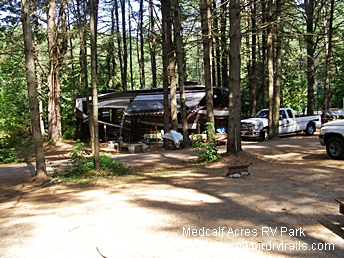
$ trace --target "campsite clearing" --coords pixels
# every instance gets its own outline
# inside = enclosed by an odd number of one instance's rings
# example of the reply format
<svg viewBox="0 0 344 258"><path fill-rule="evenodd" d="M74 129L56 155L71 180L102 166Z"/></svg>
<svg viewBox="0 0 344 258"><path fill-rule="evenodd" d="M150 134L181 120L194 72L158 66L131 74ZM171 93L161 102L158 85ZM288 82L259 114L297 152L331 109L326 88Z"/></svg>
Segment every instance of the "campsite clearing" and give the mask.
<svg viewBox="0 0 344 258"><path fill-rule="evenodd" d="M287 137L265 142L243 142L244 151L237 157L224 157L218 162L202 165L195 164L196 154L190 149L172 151L150 148L144 153L112 153L114 158L132 167L133 174L127 177L84 181L78 184L60 183L48 187L29 179L34 168L32 164L24 164L0 166L0 257L9 257L71 257L238 257L337 257L341 257L344 251L344 216L339 213L336 198L343 197L344 162L329 159L316 136L309 137L299 136ZM64 163L72 149L70 143L46 150L49 167ZM225 178L228 167L249 163L249 176L238 178Z"/></svg>

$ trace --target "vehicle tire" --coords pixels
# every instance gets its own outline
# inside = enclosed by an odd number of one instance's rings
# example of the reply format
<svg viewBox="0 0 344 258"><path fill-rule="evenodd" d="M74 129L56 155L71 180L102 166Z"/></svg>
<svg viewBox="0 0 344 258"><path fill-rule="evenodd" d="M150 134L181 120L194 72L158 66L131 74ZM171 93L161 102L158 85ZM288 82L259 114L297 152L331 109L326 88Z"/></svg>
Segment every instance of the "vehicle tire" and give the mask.
<svg viewBox="0 0 344 258"><path fill-rule="evenodd" d="M315 130L315 125L313 123L309 123L307 126L305 131L306 135L310 135L309 136L314 134L316 129Z"/></svg>
<svg viewBox="0 0 344 258"><path fill-rule="evenodd" d="M268 129L266 128L264 129L260 132L259 139L258 138L259 142L262 142L268 140Z"/></svg>
<svg viewBox="0 0 344 258"><path fill-rule="evenodd" d="M332 137L327 141L326 146L326 151L329 157L335 160L343 159L344 157L344 140L338 137Z"/></svg>

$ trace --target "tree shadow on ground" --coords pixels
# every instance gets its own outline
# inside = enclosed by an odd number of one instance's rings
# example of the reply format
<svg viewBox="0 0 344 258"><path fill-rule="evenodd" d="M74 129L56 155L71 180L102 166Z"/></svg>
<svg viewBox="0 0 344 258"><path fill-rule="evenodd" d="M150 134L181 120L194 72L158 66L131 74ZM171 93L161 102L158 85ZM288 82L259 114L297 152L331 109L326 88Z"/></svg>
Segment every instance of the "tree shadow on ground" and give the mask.
<svg viewBox="0 0 344 258"><path fill-rule="evenodd" d="M174 177L170 175L164 178L151 176L140 180L143 184L166 186L167 191L161 191L162 196L158 200L145 196L139 196L133 199L132 203L161 212L171 214L177 217L180 222L166 227L164 230L182 234L182 228L189 228L197 230L204 228L215 229L222 227L248 230L249 234L225 240L236 242L244 240L265 243L271 241L279 243L284 240L294 245L295 250L291 252L280 250L273 250L277 253L292 257L305 254L305 250L297 250L296 244L307 243L307 248L318 247L322 248L331 243L326 243L326 237L318 237L319 231L319 218L325 221L322 225L326 225L329 221L324 215L334 204L334 196L344 195L338 176L343 179L343 170L326 167L319 164L314 167L310 167L299 165L274 163L261 161L253 164L251 170L254 174L246 178L234 179L224 178L225 173L214 173L214 169L205 167L199 167L198 171L192 175ZM338 257L344 252L343 247L336 245L334 250L307 250L307 255L313 255L319 257L327 255ZM167 194L175 189L184 190L186 196L173 198L173 193ZM271 236L276 228L279 237ZM193 196L188 201L188 193ZM257 236L252 235L254 231L258 232ZM320 231L324 234L324 227ZM316 170L317 176L313 175ZM331 228L326 227L335 233ZM185 203L180 203L182 199Z"/></svg>

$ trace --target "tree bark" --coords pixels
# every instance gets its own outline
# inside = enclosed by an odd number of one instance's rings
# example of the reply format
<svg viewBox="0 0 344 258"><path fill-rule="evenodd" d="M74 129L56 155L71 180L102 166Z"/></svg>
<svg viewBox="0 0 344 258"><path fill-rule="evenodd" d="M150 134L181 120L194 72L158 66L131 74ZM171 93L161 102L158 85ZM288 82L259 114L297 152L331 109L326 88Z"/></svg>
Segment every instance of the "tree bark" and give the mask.
<svg viewBox="0 0 344 258"><path fill-rule="evenodd" d="M209 0L201 0L200 3L201 22L202 30L203 53L204 65L205 88L206 94L207 121L212 123L213 127L215 122L213 107L213 90L212 85L213 87L212 80L212 55L211 32L211 11L210 13L211 1Z"/></svg>
<svg viewBox="0 0 344 258"><path fill-rule="evenodd" d="M46 178L48 177L46 173L45 155L43 146L43 142L40 125L38 102L36 87L35 69L33 53L32 37L31 32L30 19L29 4L27 0L21 0L21 9L22 15L21 19L23 27L24 45L25 61L26 71L26 75L30 107L30 116L33 136L35 153L36 161L36 178Z"/></svg>
<svg viewBox="0 0 344 258"><path fill-rule="evenodd" d="M273 139L277 137L278 135L278 126L277 124L277 129L276 131L275 116L275 111L274 78L274 62L273 39L273 0L269 0L268 3L268 18L267 23L268 21L267 40L267 50L268 72L268 77L269 99L269 139Z"/></svg>
<svg viewBox="0 0 344 258"><path fill-rule="evenodd" d="M315 47L314 44L314 30L313 26L314 22L314 0L305 0L304 5L305 5L306 19L306 31L307 65L307 80L308 84L307 97L307 114L309 115L313 115L314 113L314 93L315 75L314 52Z"/></svg>
<svg viewBox="0 0 344 258"><path fill-rule="evenodd" d="M240 132L241 126L241 98L240 89L241 51L241 47L240 8L240 0L230 0L230 43L230 76L229 99L229 105L228 128L227 153L236 155L238 152L242 151L241 142L241 136Z"/></svg>
<svg viewBox="0 0 344 258"><path fill-rule="evenodd" d="M44 140L45 136L45 132L43 116L43 103L42 98L39 97L42 91L41 80L41 74L39 70L38 50L38 39L39 23L38 19L36 16L34 23L33 43L33 52L35 67L35 71L37 83L38 99L38 104L40 120L41 134ZM38 10L37 6L36 7Z"/></svg>
<svg viewBox="0 0 344 258"><path fill-rule="evenodd" d="M49 4L48 17L48 50L49 54L50 70L47 78L48 82L48 91L49 89L48 98L48 138L52 144L62 141L62 130L60 108L60 87L59 74L60 68L59 47L56 36L56 26L55 22L56 16L56 0L50 0Z"/></svg>
<svg viewBox="0 0 344 258"><path fill-rule="evenodd" d="M249 96L250 101L249 104L249 108L251 116L252 116L252 106L253 102L252 101L253 96L252 93L252 83L251 79L252 73L252 65L251 67L252 58L250 48L251 50L251 45L250 40L252 36L249 32L249 28L251 28L250 24L251 20L250 19L252 15L250 15L250 2L249 0L245 0L245 11L246 15L244 16L245 18L245 27L247 28L247 32L245 34L245 43L246 47L245 49L246 51L244 55L245 56L245 60L247 72L247 79L246 79Z"/></svg>
<svg viewBox="0 0 344 258"><path fill-rule="evenodd" d="M213 7L211 11L214 13L213 18L213 45L214 47L212 48L214 53L213 72L213 85L220 86L221 86L222 82L221 81L221 62L220 45L219 28L219 24L217 12L217 1L213 1Z"/></svg>
<svg viewBox="0 0 344 258"><path fill-rule="evenodd" d="M220 35L221 41L221 50L222 54L221 61L221 70L222 68L221 77L222 86L227 88L229 88L228 67L228 61L229 55L228 57L227 40L228 36L227 31L227 17L228 9L227 5L228 1L226 0L221 0L221 4L220 11L221 18L220 22L221 26L221 37Z"/></svg>
<svg viewBox="0 0 344 258"><path fill-rule="evenodd" d="M92 112L90 106L88 84L88 80L87 57L87 47L85 34L86 28L86 7L85 5L81 5L80 0L77 0L77 22L79 27L80 49L80 55L79 59L80 69L81 70L80 75L79 82L80 80L80 88L82 92L85 92L86 96L86 114L90 117ZM93 137L94 133L92 133L94 128L92 123L92 119L89 119L88 127L89 127L90 136ZM78 133L77 135L79 139L81 135L81 127L78 127ZM80 7L81 8L83 9L83 16L81 13ZM93 139L90 139L90 142L93 142Z"/></svg>
<svg viewBox="0 0 344 258"><path fill-rule="evenodd" d="M169 60L171 49L171 4L170 0L161 0L162 23L162 30L163 34L162 38L163 58L163 80L164 102L164 129L167 133L170 129L169 115L170 116L168 96L169 90L169 72L168 74L169 68Z"/></svg>
<svg viewBox="0 0 344 258"><path fill-rule="evenodd" d="M331 69L331 65L332 43L333 26L334 4L334 0L330 0L330 8L328 15L326 15L325 20L326 31L325 44L326 53L325 54L325 67L326 71L325 79L324 96L323 109L324 111L329 109L330 108L330 85ZM328 12L327 10L326 13Z"/></svg>
<svg viewBox="0 0 344 258"><path fill-rule="evenodd" d="M144 19L143 21L144 12L143 8L144 8L143 4L143 0L140 0L140 57L141 55L140 61L141 59L140 65L141 83L141 88L146 88L145 71L145 61L144 40L144 23L143 25Z"/></svg>
<svg viewBox="0 0 344 258"><path fill-rule="evenodd" d="M131 24L132 14L132 7L130 1L131 0L128 0L129 10L129 22L128 20L129 28L129 58L130 76L130 87L132 91L134 88L133 67L133 50L132 39L133 41L131 34L132 36L132 28Z"/></svg>
<svg viewBox="0 0 344 258"><path fill-rule="evenodd" d="M175 36L176 52L178 68L178 82L180 90L180 97L181 113L181 117L183 137L183 141L184 147L186 147L190 145L188 130L188 125L186 117L185 89L184 84L184 71L183 54L182 31L181 22L181 18L180 1L178 0L174 0L174 7L175 13L174 17L175 31Z"/></svg>
<svg viewBox="0 0 344 258"><path fill-rule="evenodd" d="M276 68L275 75L276 77L274 87L274 103L273 101L274 106L273 111L274 109L274 120L273 124L275 128L274 129L277 138L279 135L279 122L280 116L279 118L280 99L280 95L282 79L282 59L281 52L282 36L281 11L281 0L276 0L276 20L275 24L276 30L276 42L275 46L276 50Z"/></svg>
<svg viewBox="0 0 344 258"><path fill-rule="evenodd" d="M125 10L126 10L125 5L125 0L121 0L122 18L122 29L123 47L123 74L122 81L123 89L126 90L127 90L127 77L128 71L127 73L128 63L128 49L127 44L126 25L126 18L127 16Z"/></svg>
<svg viewBox="0 0 344 258"><path fill-rule="evenodd" d="M256 3L255 1L251 1L250 5L251 11L251 21L252 31L251 36L252 40L251 47L251 53L252 59L250 69L250 75L249 79L250 89L250 113L252 117L256 115L257 103L257 49L257 37L256 32L257 34L256 13Z"/></svg>
<svg viewBox="0 0 344 258"><path fill-rule="evenodd" d="M99 147L99 137L98 114L98 96L97 73L97 18L98 4L98 0L90 0L90 30L91 52L91 68L92 90L92 115L91 117L93 121L94 129L94 140L93 144L94 166L96 170L100 168Z"/></svg>
<svg viewBox="0 0 344 258"><path fill-rule="evenodd" d="M119 20L118 1L114 1L114 5L116 21L117 42L117 51L118 55L120 72L121 76L122 88L123 90L127 90L126 86L127 85L123 84L124 78L124 69L123 60L123 56L122 51L123 53L122 46L121 35L120 31Z"/></svg>
<svg viewBox="0 0 344 258"><path fill-rule="evenodd" d="M154 13L154 9L153 0L149 0L150 12L150 19L151 37L151 51L150 49L151 55L151 60L152 78L152 88L156 88L157 86L157 76L156 69L157 71L156 54L156 39L155 28Z"/></svg>
<svg viewBox="0 0 344 258"><path fill-rule="evenodd" d="M105 71L106 75L106 88L108 89L112 86L114 89L116 85L114 81L115 75L116 77L115 70L115 35L115 22L114 11L114 7L113 5L111 6L110 15L111 19L110 32L109 42L107 44L108 46L106 50L106 63L107 71Z"/></svg>
<svg viewBox="0 0 344 258"><path fill-rule="evenodd" d="M262 34L262 51L261 80L261 107L263 108L267 108L267 97L266 99L267 93L267 43L267 29L263 29ZM267 23L267 19L266 2L265 0L261 0L262 18L262 23L265 24Z"/></svg>

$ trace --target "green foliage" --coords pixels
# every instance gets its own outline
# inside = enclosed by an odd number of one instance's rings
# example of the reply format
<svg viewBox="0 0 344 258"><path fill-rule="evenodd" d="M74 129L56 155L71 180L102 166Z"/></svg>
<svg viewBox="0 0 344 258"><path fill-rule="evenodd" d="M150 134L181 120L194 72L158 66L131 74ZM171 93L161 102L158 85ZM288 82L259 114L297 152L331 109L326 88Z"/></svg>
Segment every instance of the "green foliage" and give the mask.
<svg viewBox="0 0 344 258"><path fill-rule="evenodd" d="M76 138L76 118L74 110L75 103L75 99L78 97L77 94L79 84L78 80L77 67L75 67L75 72L68 67L66 67L60 71L63 77L70 78L62 81L61 89L61 113L62 135L63 139L68 140Z"/></svg>
<svg viewBox="0 0 344 258"><path fill-rule="evenodd" d="M65 129L63 133L63 139L65 140L69 140L74 139L74 138L76 134L76 126L69 126L67 125L64 127Z"/></svg>
<svg viewBox="0 0 344 258"><path fill-rule="evenodd" d="M84 144L79 139L76 144L75 144L71 153L71 157L69 161L69 168L66 173L62 174L62 175L57 172L59 171L54 171L54 176L57 177L61 176L61 177L74 179L81 178L104 177L108 177L124 175L129 172L129 168L125 166L121 163L112 159L111 157L103 155L100 156L100 169L95 171L94 166L94 157L89 157L90 151L85 148Z"/></svg>
<svg viewBox="0 0 344 258"><path fill-rule="evenodd" d="M3 1L2 10L2 23L0 27L0 134L7 135L6 145L11 147L31 139L29 105L25 72L22 29L19 22L20 8L17 1ZM281 27L285 33L281 33L282 53L282 69L281 106L294 108L299 113L307 104L307 45L304 39L306 32L304 6L299 5L295 9L295 1L287 2L283 4ZM76 126L74 109L75 99L86 95L85 86L81 76L79 26L85 18L75 16L78 21L75 26L70 26L68 32L70 43L70 47L61 64L59 77L61 84L61 115L63 139L75 139ZM201 85L203 80L202 36L201 28L195 25L199 24L199 14L198 1L181 1L181 19L183 26L183 36L184 76L186 81L198 81ZM98 87L100 91L109 88L119 90L123 89L118 53L123 52L117 42L125 37L119 32L113 33L109 30L100 29L98 33ZM331 107L343 108L344 80L344 63L343 32L342 20L344 10L342 1L337 1L335 11L333 25L333 38L330 73L331 85ZM316 80L315 109L322 108L324 95L323 90L326 72L324 50L325 32L324 22L326 18L321 10L324 6L319 2L314 5L314 39L317 44L314 50ZM47 122L48 106L47 72L49 68L48 48L46 39L47 27L39 24L35 31L36 57L39 64L36 68L39 99L43 102L43 117ZM241 76L242 118L250 116L250 81L253 75L250 73L253 63L251 59L253 27L242 29L242 72ZM152 72L157 72L157 85L161 87L163 79L162 48L161 41L162 33L161 29L154 31L157 37L156 52L157 67L156 71L151 71L151 49L152 38L149 28L150 17L144 12L144 39L145 85L148 89L152 84ZM257 111L267 104L262 102L263 94L267 96L267 92L261 92L266 84L262 75L266 75L266 67L262 67L262 52L258 47L263 45L261 36L264 30L261 23L263 13L259 12L256 17L257 27L263 30L257 29L257 55L256 62L257 70L255 76L257 83ZM140 60L141 56L134 46L128 49L132 61L132 68L128 66L127 83L127 89L138 89L142 87L141 82ZM137 47L141 44L136 34L138 30L137 23L132 23L132 28L128 28L126 37L128 45L130 39L132 45ZM35 10L39 12L46 9L46 1L40 1ZM162 28L159 17L155 17L156 28ZM214 13L220 14L220 5L215 4ZM110 9L106 8L101 11L110 17ZM90 69L88 65L87 70L88 81L91 82ZM138 19L139 12L134 12L132 19ZM222 56L215 53L216 64ZM161 8L161 4L158 0L154 8ZM220 69L222 65L214 65L215 69ZM225 35L228 43L228 28ZM230 49L221 49L222 54ZM87 38L90 32L85 30ZM229 85L218 85L226 87Z"/></svg>
<svg viewBox="0 0 344 258"><path fill-rule="evenodd" d="M206 163L217 160L219 156L218 153L218 148L216 147L216 143L215 132L213 124L211 122L207 122L205 125L206 130L202 133L207 135L207 140L204 140L201 135L193 134L192 135L193 140L192 142L192 146L195 150L198 155L198 161L201 163Z"/></svg>
<svg viewBox="0 0 344 258"><path fill-rule="evenodd" d="M30 112L25 74L25 62L23 62L23 48L18 44L20 38L22 40L20 32L21 31L11 30L11 33L6 32L0 32L0 37L2 44L0 44L0 50L3 54L0 59L0 134L7 136L1 144L11 147L22 146L26 144L31 139L30 124ZM12 46L12 50L6 49L11 46L10 40L13 40L16 45Z"/></svg>
<svg viewBox="0 0 344 258"><path fill-rule="evenodd" d="M17 154L15 148L0 148L0 164L5 164L18 162Z"/></svg>
<svg viewBox="0 0 344 258"><path fill-rule="evenodd" d="M87 162L87 157L85 156L90 154L90 151L85 148L85 144L78 139L73 147L71 154L70 164L75 168L79 168L82 167L85 162Z"/></svg>
<svg viewBox="0 0 344 258"><path fill-rule="evenodd" d="M32 139L28 137L24 138L19 137L21 136L15 137L11 136L7 134L0 132L0 164L17 163L18 163L21 158L19 157L21 156L19 151L18 150L19 146L20 147L26 146L25 147L32 145ZM24 160L26 159L25 157Z"/></svg>

